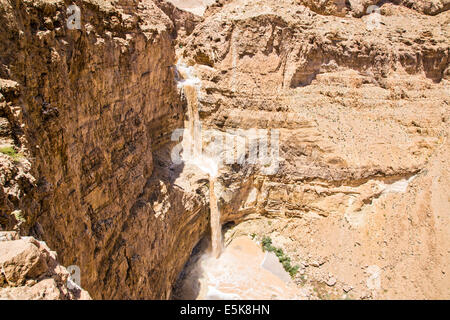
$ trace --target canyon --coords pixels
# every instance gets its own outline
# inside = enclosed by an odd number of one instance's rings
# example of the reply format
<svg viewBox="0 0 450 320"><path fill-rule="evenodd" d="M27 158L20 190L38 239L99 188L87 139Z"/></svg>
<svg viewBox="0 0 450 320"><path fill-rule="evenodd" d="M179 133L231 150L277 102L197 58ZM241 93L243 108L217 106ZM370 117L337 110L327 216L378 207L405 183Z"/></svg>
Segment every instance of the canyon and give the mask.
<svg viewBox="0 0 450 320"><path fill-rule="evenodd" d="M352 299L450 299L450 125L450 1L298 0L107 0L0 0L0 81L0 266L0 298L37 299L175 299L179 298ZM264 254L260 247L264 239L270 239L274 248L283 252L298 269L286 283L262 267ZM245 282L231 289L227 278L212 291L209 281L229 271L268 279L259 293L242 292ZM82 286L73 292L64 285L69 274L63 266L79 266ZM68 7L75 3L81 11L81 29L68 28ZM7 275L3 270L9 260L20 265L25 258L29 269L12 268ZM196 272L199 261L206 273ZM277 295L269 290L283 288ZM42 295L48 287L52 294Z"/></svg>

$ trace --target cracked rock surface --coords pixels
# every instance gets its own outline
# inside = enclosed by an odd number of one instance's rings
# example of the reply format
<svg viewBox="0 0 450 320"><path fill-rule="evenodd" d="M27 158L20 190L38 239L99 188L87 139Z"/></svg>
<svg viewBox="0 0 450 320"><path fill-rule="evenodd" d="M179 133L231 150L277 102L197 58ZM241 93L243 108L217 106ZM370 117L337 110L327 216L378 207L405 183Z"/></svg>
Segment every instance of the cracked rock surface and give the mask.
<svg viewBox="0 0 450 320"><path fill-rule="evenodd" d="M251 129L279 131L278 169L272 175L264 174L264 167L245 163L221 166L215 188L223 223L232 222L236 225L225 233L225 244L241 235L269 236L300 268L295 278L298 289L312 299L449 298L450 267L450 156L449 127L450 115L450 1L402 0L384 1L375 15L366 12L377 0L225 0L211 1L117 0L111 1L85 0L77 2L82 14L81 30L67 29L67 0L0 1L0 50L0 229L45 241L58 255L60 264L80 266L83 287L96 299L169 299L177 278L199 240L209 235L208 177L191 165L174 165L170 155L176 142L170 137L189 120L187 99L178 87L177 60L189 65L199 82L198 109L203 128L236 137ZM28 298L75 298L64 287L64 279L49 275L55 258L39 241L2 233L0 295Z"/></svg>

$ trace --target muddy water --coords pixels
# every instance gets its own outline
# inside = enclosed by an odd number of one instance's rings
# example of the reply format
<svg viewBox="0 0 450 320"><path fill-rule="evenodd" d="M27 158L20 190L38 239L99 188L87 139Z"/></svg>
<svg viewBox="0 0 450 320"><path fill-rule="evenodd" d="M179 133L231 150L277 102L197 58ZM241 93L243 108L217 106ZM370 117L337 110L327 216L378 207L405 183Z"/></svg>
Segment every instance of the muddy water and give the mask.
<svg viewBox="0 0 450 320"><path fill-rule="evenodd" d="M298 290L291 280L286 281L286 277L282 277L270 271L271 268L264 267L263 263L266 257L260 246L254 241L247 237L240 237L233 240L223 251L218 259L207 253L198 253L197 257L193 257L192 261L186 268L184 276L180 281L176 290L177 295L176 298L181 299L215 300L220 299L261 299L265 300L274 299L300 299Z"/></svg>
<svg viewBox="0 0 450 320"><path fill-rule="evenodd" d="M216 195L215 192L214 187L216 180L210 177L209 181L210 183L210 206L211 218L210 216L211 224L211 236L212 256L215 258L219 258L222 250L222 229L220 221L220 213L218 208Z"/></svg>

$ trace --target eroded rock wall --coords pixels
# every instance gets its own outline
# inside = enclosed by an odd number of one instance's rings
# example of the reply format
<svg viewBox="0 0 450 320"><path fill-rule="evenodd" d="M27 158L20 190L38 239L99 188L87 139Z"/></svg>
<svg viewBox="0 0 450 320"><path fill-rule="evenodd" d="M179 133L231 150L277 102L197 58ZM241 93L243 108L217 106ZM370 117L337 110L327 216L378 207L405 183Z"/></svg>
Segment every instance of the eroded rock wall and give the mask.
<svg viewBox="0 0 450 320"><path fill-rule="evenodd" d="M82 286L95 298L168 298L174 280L206 226L206 210L201 196L187 194L171 185L169 168L153 156L154 151L161 150L169 143L172 131L182 125L182 104L177 93L173 68L175 56L172 43L173 23L152 1L76 1L81 11L81 29L68 30L67 25L69 1L4 1L0 5L0 23L7 28L0 35L1 78L8 82L3 91L2 104L14 128L13 146L24 155L15 163L18 168L29 162L29 189L22 188L20 196L5 196L12 204L5 208L5 216L16 210L21 210L22 224L20 228L23 234L31 233L47 242L52 249L57 251L63 265L78 265L81 269Z"/></svg>
<svg viewBox="0 0 450 320"><path fill-rule="evenodd" d="M337 297L341 297L343 286L355 288L351 297L360 298L448 297L449 225L448 214L449 203L444 194L449 182L447 161L449 126L449 11L427 12L425 2L409 6L405 2L383 3L377 16L364 15L368 2L363 5L362 14L356 14L356 3L346 9L352 14L343 16L338 12L318 10L307 1L224 1L219 9L215 8L184 42L178 54L195 67L202 83L200 114L204 127L222 132L254 128L280 131L279 172L269 176L261 174L260 168L236 164L222 176L221 208L224 221L247 219L248 223L236 228L234 234L270 234L280 238L279 244L306 266L303 271L310 279L325 284L332 275L340 281ZM380 268L381 287L367 287L366 278L371 277L368 266Z"/></svg>

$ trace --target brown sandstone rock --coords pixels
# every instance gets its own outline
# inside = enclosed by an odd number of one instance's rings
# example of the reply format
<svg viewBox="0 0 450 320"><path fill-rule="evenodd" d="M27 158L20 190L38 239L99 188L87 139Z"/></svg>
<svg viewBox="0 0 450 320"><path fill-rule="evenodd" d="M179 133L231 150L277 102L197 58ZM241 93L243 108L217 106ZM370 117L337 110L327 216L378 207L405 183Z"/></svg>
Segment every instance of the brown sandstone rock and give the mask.
<svg viewBox="0 0 450 320"><path fill-rule="evenodd" d="M59 254L63 265L79 264L84 287L96 298L170 298L171 288L193 248L208 228L207 182L197 167L174 166L170 159L172 131L183 126L187 105L176 88L174 66L179 58L192 65L201 81L200 117L205 128L222 131L255 128L280 130L280 170L273 176L265 176L257 166L227 166L222 169L218 189L223 222L248 220L237 227L235 233L277 233L289 252L298 257L310 253L303 261L326 257L329 262L307 270L308 279L323 279L329 272L355 289L355 297L448 297L449 266L448 243L448 186L449 56L448 1L394 1L381 5L381 29L369 30L366 9L376 1L267 1L219 0L200 19L162 1L79 1L82 13L82 30L68 30L65 26L67 18L65 1L18 1L24 6L18 7L5 0L0 0L0 24L8 26L8 32L0 32L0 127L1 143L15 148L22 158L0 153L0 224L4 230L16 230L46 240ZM55 290L68 276L56 262L56 255L40 243L15 240L25 245L8 254L7 274L0 275L0 284L22 285L28 276L37 277L45 267L41 259L62 278L30 279L30 287L5 288L4 295L28 298L67 297L66 289ZM362 265L380 265L382 290L368 293ZM408 283L398 275L409 274ZM431 269L426 261L432 261L436 268ZM430 278L423 283L424 272Z"/></svg>
<svg viewBox="0 0 450 320"><path fill-rule="evenodd" d="M0 222L5 230L17 228L24 234L32 234L48 243L57 252L64 266L75 264L80 267L83 286L92 292L95 298L168 298L171 286L207 225L207 210L203 197L194 192L187 193L170 184L178 174L169 170L168 153L171 134L175 128L182 127L183 107L176 87L174 71L175 57L172 39L173 32L184 26L188 33L194 23L177 24L182 13L168 8L175 25L152 1L89 1L79 1L82 17L82 30L68 30L66 1L21 1L22 6L12 6L9 1L0 1L0 23L8 26L8 32L0 32L0 77L6 85L0 103L12 127L18 128L11 139L24 156L19 165L12 159L0 154L2 186L0 190ZM22 209L23 222L19 224L10 213L17 209ZM161 203L164 214L160 214L158 207L152 208L152 203ZM167 192L160 191L160 182L167 184Z"/></svg>
<svg viewBox="0 0 450 320"><path fill-rule="evenodd" d="M37 246L25 240L17 240L9 242L0 242L0 251L2 252L0 264L2 266L5 277L9 285L14 286L23 285L28 277L39 277L47 268L44 257L42 256Z"/></svg>

